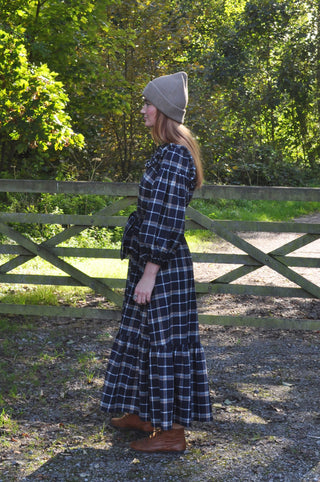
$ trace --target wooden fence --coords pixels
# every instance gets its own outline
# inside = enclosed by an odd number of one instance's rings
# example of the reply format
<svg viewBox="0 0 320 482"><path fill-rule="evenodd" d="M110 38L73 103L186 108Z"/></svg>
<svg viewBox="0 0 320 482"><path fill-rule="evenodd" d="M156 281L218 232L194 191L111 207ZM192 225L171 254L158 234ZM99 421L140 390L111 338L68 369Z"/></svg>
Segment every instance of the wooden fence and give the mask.
<svg viewBox="0 0 320 482"><path fill-rule="evenodd" d="M10 255L10 259L0 266L0 283L67 286L87 286L113 303L114 309L75 308L62 306L13 305L0 302L0 313L49 316L59 316L85 318L114 319L119 320L122 297L120 289L124 288L125 280L91 277L65 260L70 258L119 258L119 250L109 249L58 247L62 244L89 227L96 226L112 228L125 225L126 217L117 215L122 210L136 202L139 185L132 183L68 182L19 180L0 180L0 192L6 192L99 195L115 198L114 202L98 212L91 215L75 215L35 213L0 213L0 232L8 241L0 245L0 254ZM216 293L243 294L259 296L306 298L320 299L320 286L310 281L290 267L303 267L320 270L320 257L308 257L289 256L292 252L320 239L320 223L276 222L256 222L212 220L190 206L187 210L186 229L208 229L240 250L242 254L212 253L192 253L194 262L238 265L240 266L208 282L196 284L197 294ZM209 199L235 199L320 202L320 188L255 187L206 185L196 193L194 198ZM320 319L313 320L242 316L220 316L208 314L200 316L200 323L304 329L320 329ZM297 233L296 239L270 252L263 252L237 234L246 232ZM235 282L247 274L265 266L294 283L295 287L238 284ZM19 232L16 226L22 223L58 224L65 227L60 233L38 244ZM58 276L12 273L15 269L37 256L45 260L63 272L66 276Z"/></svg>

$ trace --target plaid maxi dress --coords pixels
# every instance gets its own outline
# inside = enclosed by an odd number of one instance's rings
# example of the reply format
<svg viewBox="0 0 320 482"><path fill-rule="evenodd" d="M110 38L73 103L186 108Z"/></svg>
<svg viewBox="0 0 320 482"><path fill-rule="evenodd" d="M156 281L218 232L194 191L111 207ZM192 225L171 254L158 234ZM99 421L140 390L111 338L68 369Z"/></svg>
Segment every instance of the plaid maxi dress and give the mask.
<svg viewBox="0 0 320 482"><path fill-rule="evenodd" d="M140 184L137 211L131 214L124 232L121 257L129 257L129 267L120 327L112 349L106 373L101 404L102 410L109 412L126 412L138 414L143 421L151 420L152 426L171 430L173 421L189 428L192 420L208 422L212 419L206 364L203 348L200 342L192 260L184 237L185 219L185 210L191 199L195 186L195 165L189 152L183 145L165 144L157 149L151 160L146 163L146 170ZM146 305L138 305L133 300L134 290L143 273L147 261L160 265L150 303Z"/></svg>

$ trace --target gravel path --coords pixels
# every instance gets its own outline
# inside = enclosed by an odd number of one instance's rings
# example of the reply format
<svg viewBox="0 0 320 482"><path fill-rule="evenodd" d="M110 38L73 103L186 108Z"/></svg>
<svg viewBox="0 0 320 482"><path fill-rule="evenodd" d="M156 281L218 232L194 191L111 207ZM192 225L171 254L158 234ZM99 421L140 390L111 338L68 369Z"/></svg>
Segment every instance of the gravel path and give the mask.
<svg viewBox="0 0 320 482"><path fill-rule="evenodd" d="M81 481L94 482L143 480L148 481L217 481L221 482L274 481L296 482L301 481L320 481L320 378L320 345L319 332L272 330L237 327L201 326L201 335L206 354L214 415L214 421L209 424L194 424L191 430L186 432L187 450L182 454L139 454L129 449L129 442L144 435L133 432L120 432L110 427L109 420L98 408L104 372L118 324L90 323L90 330L86 323L73 320L37 320L36 325L25 329L22 335L7 335L18 350L8 365L8 375L15 375L17 391L14 397L0 382L1 393L10 404L16 427L4 426L1 431L0 482L24 481L75 482Z"/></svg>
<svg viewBox="0 0 320 482"><path fill-rule="evenodd" d="M320 481L320 332L316 331L264 329L241 327L201 326L201 337L206 353L214 416L214 421L209 424L194 424L191 430L186 432L187 450L182 454L138 454L129 449L129 442L142 435L134 432L119 432L110 426L108 417L99 410L99 402L104 373L113 340L118 328L118 323L88 322L71 319L29 319L12 317L11 322L0 331L0 416L0 482L34 482L39 481L58 482L127 482L131 481L248 482L312 482ZM230 295L215 295L204 300L199 310L211 310L218 314L238 313L268 315L320 319L320 300L258 300L251 297L234 297ZM196 266L197 278L212 277L206 266ZM283 240L272 240L268 237L268 250L273 249L273 242L283 244ZM320 249L317 243L313 256L319 256ZM266 240L255 240L265 246Z"/></svg>

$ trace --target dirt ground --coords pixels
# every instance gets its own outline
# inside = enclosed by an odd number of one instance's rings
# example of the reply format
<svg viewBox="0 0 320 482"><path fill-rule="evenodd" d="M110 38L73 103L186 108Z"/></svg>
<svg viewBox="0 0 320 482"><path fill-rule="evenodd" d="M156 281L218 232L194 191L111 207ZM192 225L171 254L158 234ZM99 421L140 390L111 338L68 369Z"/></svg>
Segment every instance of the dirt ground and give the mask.
<svg viewBox="0 0 320 482"><path fill-rule="evenodd" d="M99 410L99 402L104 373L114 337L118 328L118 322L87 321L71 319L62 319L11 317L7 323L2 322L0 336L0 482L25 481L73 482L142 481L181 481L200 482L266 481L303 482L320 481L320 331L267 329L246 327L201 326L201 338L206 354L214 417L211 424L194 424L191 430L186 430L187 450L180 454L139 454L129 449L129 442L144 435L133 432L119 432L110 426L108 417ZM320 320L320 300L296 299L266 299L246 296L214 295L199 300L199 311L220 314L244 314ZM289 240L290 234L281 239L266 235L250 241L268 251ZM258 271L250 275L252 283L271 283L278 286L278 276L268 271L263 278ZM195 266L196 279L211 280L217 267L200 265ZM314 257L320 257L320 246L318 241L303 249ZM303 272L309 279L319 285L319 269ZM211 248L218 251L232 249L222 244Z"/></svg>

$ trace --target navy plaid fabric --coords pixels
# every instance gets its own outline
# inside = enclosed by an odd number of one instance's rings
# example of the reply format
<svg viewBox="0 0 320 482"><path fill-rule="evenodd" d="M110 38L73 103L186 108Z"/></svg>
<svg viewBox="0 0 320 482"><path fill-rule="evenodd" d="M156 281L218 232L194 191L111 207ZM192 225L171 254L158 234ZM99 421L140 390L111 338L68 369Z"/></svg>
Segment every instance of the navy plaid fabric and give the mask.
<svg viewBox="0 0 320 482"><path fill-rule="evenodd" d="M153 426L166 430L171 428L173 422L189 427L192 421L211 421L212 415L204 351L200 342L192 260L184 237L185 219L185 210L191 199L195 186L195 169L192 157L186 147L168 144L159 148L147 165L140 186L137 210L128 221L123 238L122 255L130 258L121 325L114 343L107 369L101 405L102 410L110 412L123 412L136 413L144 420L150 420ZM135 287L142 275L147 261L159 264L160 268L150 303L146 306L138 305L132 299Z"/></svg>

